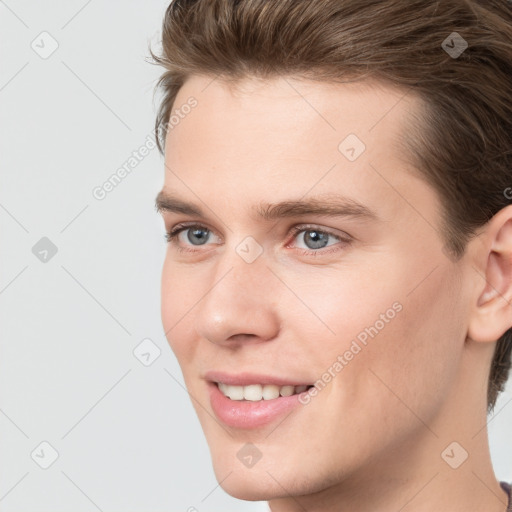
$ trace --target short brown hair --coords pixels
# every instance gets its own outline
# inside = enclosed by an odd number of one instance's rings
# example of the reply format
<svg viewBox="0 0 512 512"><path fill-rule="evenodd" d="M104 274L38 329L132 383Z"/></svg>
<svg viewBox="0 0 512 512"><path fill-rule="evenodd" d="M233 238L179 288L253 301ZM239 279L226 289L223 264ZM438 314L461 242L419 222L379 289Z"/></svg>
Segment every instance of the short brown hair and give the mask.
<svg viewBox="0 0 512 512"><path fill-rule="evenodd" d="M174 0L167 9L162 28L162 50L159 56L149 49L154 62L164 67L165 71L156 86L163 94L155 125L155 133L159 151L163 153L169 120L178 91L191 75L209 75L232 81L251 76L266 78L287 75L324 81L376 78L413 92L426 108L421 130L413 130L405 142L425 180L437 189L444 210L442 235L449 255L460 258L470 237L510 202L505 191L512 186L512 24L511 3L506 0L324 0ZM488 381L488 412L493 409L498 395L504 388L511 365L512 329L508 329L497 342Z"/></svg>

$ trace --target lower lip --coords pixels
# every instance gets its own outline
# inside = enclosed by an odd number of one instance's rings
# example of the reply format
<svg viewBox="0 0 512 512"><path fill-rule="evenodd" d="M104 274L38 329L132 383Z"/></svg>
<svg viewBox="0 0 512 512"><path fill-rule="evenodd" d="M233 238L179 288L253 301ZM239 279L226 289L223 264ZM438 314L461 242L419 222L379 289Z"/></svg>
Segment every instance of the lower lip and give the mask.
<svg viewBox="0 0 512 512"><path fill-rule="evenodd" d="M301 404L299 400L300 395L304 393L268 400L255 401L239 400L232 400L227 397L221 392L216 383L208 382L211 405L214 412L218 419L228 426L237 428L248 429L260 427L266 425L279 418L287 412Z"/></svg>

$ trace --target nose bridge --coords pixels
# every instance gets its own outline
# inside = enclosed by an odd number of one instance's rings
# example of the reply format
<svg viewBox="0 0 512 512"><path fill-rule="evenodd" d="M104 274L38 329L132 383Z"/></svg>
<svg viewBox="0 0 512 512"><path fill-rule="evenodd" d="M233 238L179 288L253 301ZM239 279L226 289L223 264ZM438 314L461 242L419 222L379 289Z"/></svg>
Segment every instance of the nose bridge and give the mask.
<svg viewBox="0 0 512 512"><path fill-rule="evenodd" d="M275 308L276 299L272 282L272 274L266 265L266 261L262 253L253 259L254 255L254 248L243 243L228 250L219 258L213 271L214 277L210 282L208 291L198 305L195 320L196 331L201 336L215 343L232 342L231 338L241 334L246 339L248 334L252 339L260 341L270 339L277 335L279 324L278 313ZM247 240L248 244L254 243Z"/></svg>

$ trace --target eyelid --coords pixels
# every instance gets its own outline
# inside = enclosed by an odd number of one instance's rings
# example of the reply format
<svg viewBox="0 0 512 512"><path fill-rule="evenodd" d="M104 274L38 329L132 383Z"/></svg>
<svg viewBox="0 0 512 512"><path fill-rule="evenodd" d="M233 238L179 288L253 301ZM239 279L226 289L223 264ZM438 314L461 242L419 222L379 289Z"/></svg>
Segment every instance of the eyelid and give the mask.
<svg viewBox="0 0 512 512"><path fill-rule="evenodd" d="M354 239L349 234L343 231L336 233L334 229L323 227L317 224L300 224L290 228L289 232L295 237L298 233L302 231L315 230L329 235L342 241L343 240L348 241Z"/></svg>
<svg viewBox="0 0 512 512"><path fill-rule="evenodd" d="M210 232L222 239L222 236L217 233L216 231L205 224L200 222L194 222L192 221L188 222L182 222L175 225L169 230L166 233L166 237L169 242L171 237L174 239L179 236L179 234L187 229L196 228L206 228Z"/></svg>

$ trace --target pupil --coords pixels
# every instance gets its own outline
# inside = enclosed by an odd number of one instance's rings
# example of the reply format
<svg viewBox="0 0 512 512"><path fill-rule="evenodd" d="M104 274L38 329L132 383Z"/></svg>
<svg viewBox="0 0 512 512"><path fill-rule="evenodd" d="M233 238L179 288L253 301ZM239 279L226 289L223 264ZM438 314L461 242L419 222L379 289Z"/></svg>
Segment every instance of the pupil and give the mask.
<svg viewBox="0 0 512 512"><path fill-rule="evenodd" d="M194 245L201 245L205 243L207 238L207 235L208 229L197 228L195 229L189 229L188 231L188 235L187 237L190 242L194 244L197 240L193 240L192 236L196 237L199 239L199 243Z"/></svg>
<svg viewBox="0 0 512 512"><path fill-rule="evenodd" d="M311 231L306 231L304 237L304 241L309 248L316 249L321 248L326 246L328 241L328 234L313 230L309 230ZM308 242L312 244L312 246L309 245Z"/></svg>

